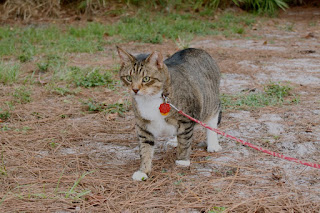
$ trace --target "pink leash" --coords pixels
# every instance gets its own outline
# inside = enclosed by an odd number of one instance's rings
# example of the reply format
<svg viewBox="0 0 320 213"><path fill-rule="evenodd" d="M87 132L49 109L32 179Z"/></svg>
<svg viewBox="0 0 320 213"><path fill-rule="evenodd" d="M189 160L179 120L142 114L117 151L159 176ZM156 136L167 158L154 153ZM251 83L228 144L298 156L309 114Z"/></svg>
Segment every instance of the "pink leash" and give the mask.
<svg viewBox="0 0 320 213"><path fill-rule="evenodd" d="M248 142L242 140L230 135L226 134L226 133L219 130L211 127L204 123L186 114L182 111L178 109L173 105L170 103L169 103L171 107L172 107L179 112L178 113L201 125L206 128L228 138L236 141L244 145L248 146L252 148L263 152L273 156L297 163L311 167L313 167L319 169L320 169L320 164L313 163L309 162L307 162L291 157L286 156L282 154L277 153L252 144Z"/></svg>

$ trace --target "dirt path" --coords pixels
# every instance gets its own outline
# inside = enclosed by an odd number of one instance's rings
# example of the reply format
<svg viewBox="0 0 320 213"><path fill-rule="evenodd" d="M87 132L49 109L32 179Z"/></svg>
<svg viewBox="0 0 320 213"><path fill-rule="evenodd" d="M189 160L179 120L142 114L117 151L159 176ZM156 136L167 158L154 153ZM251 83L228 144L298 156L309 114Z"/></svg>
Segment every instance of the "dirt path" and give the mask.
<svg viewBox="0 0 320 213"><path fill-rule="evenodd" d="M130 177L139 166L138 143L135 136L133 114L129 111L125 117L109 116L102 113L90 114L80 113L84 110L79 99L94 96L98 101L115 102L124 98L122 90L116 92L103 88L98 88L91 92L81 92L75 96L59 96L51 94L39 84L33 94L34 102L16 108L13 114L13 122L7 124L11 130L1 132L0 138L3 156L2 161L7 174L1 176L0 211L5 212L13 211L84 212L201 212L205 211L220 212L224 210L231 212L320 212L320 170L275 158L220 137L222 151L218 153L206 153L203 148L198 148L196 144L206 139L202 127L197 128L193 150L191 167L187 169L174 167L175 149L167 147L160 140L156 147L153 172L151 179L142 183L133 182ZM219 63L222 72L221 93L236 94L248 89L262 90L265 83L272 82L287 82L300 99L298 104L265 107L249 111L241 110L229 110L224 113L220 129L232 135L277 152L307 161L320 163L320 9L293 9L277 18L259 22L246 34L246 39L228 39L220 37L195 38L189 46L207 50ZM82 65L86 61L111 68L116 62L112 56L116 51L111 45L104 54L70 56L70 64ZM160 45L152 45L131 43L124 45L129 52L161 51L165 56L176 52L176 46L170 41ZM82 178L80 184L74 185L80 176L90 171L94 171ZM2 86L1 91L4 94L13 88ZM27 133L22 130L27 126L29 128Z"/></svg>

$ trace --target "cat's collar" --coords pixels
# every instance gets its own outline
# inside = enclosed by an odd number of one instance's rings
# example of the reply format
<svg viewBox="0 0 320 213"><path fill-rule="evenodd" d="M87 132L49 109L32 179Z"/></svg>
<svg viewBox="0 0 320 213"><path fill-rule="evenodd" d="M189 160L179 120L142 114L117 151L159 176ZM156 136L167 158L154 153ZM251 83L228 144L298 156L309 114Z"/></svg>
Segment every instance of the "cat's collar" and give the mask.
<svg viewBox="0 0 320 213"><path fill-rule="evenodd" d="M169 96L168 98L169 93L162 93L162 95L161 95L163 99L163 102L167 104L168 102L169 104Z"/></svg>

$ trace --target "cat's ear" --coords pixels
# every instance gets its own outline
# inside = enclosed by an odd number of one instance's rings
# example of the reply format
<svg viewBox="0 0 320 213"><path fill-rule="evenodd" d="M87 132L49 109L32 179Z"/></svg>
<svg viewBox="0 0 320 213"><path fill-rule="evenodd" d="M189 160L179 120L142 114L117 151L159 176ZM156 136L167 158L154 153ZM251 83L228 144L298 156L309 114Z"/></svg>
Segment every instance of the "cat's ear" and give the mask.
<svg viewBox="0 0 320 213"><path fill-rule="evenodd" d="M133 56L132 55L121 48L117 46L116 45L118 53L121 60L122 64L126 64L131 63L135 61L135 57Z"/></svg>
<svg viewBox="0 0 320 213"><path fill-rule="evenodd" d="M162 54L158 52L154 51L156 52L151 53L145 61L149 64L158 68L158 69L162 69L164 65L163 58Z"/></svg>

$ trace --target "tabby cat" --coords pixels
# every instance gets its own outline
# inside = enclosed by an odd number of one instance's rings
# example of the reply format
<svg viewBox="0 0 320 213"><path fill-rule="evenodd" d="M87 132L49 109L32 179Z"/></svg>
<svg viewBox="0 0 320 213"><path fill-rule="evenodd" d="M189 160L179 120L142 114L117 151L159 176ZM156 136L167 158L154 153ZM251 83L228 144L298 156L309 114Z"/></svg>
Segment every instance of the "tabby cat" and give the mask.
<svg viewBox="0 0 320 213"><path fill-rule="evenodd" d="M150 54L142 54L135 56L118 47L117 48L122 64L119 74L122 81L129 90L132 96L132 100L133 108L136 120L136 128L139 139L139 146L141 162L140 169L133 174L132 178L139 181L147 179L151 171L155 140L158 136L176 136L177 148L177 156L176 165L181 166L190 166L190 160L191 144L195 123L187 118L179 114L176 110L172 109L167 115L162 115L159 110L159 106L164 102L164 98L168 98L171 103L186 113L195 118L205 122L215 129L221 120L221 111L219 95L220 73L219 69L216 63L208 53L203 50L191 48L185 49L176 53L169 58L163 61L162 55L156 51ZM207 129L207 152L213 152L221 150L216 133Z"/></svg>

